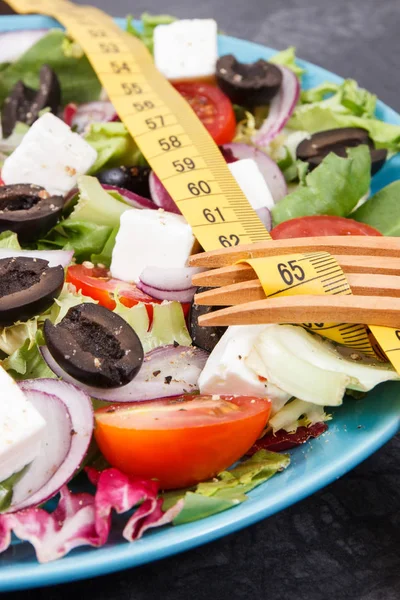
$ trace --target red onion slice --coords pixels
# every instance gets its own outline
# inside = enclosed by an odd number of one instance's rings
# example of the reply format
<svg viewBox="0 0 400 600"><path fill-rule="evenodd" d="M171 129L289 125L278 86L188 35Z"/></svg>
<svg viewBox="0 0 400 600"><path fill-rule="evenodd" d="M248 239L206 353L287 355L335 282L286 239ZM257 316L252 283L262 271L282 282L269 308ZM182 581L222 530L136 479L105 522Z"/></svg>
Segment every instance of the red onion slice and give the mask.
<svg viewBox="0 0 400 600"><path fill-rule="evenodd" d="M149 178L149 184L151 197L153 201L158 207L170 212L177 214L181 214L181 212L176 204L163 184L154 172L155 171L151 171Z"/></svg>
<svg viewBox="0 0 400 600"><path fill-rule="evenodd" d="M258 209L256 209L256 212L267 230L270 231L272 228L272 218L270 210L266 207L262 207Z"/></svg>
<svg viewBox="0 0 400 600"><path fill-rule="evenodd" d="M137 287L154 298L162 300L166 300L182 302L192 302L196 287L192 285L192 276L199 272L204 271L204 268L187 267L179 268L162 268L154 266L148 266L142 271Z"/></svg>
<svg viewBox="0 0 400 600"><path fill-rule="evenodd" d="M276 203L287 195L287 185L283 174L276 163L263 151L253 146L243 143L233 143L222 145L222 152L227 162L233 162L230 153L234 159L253 159L257 164L265 180L272 195L274 202ZM224 155L224 151L228 151L227 156Z"/></svg>
<svg viewBox="0 0 400 600"><path fill-rule="evenodd" d="M114 121L117 116L114 107L111 102L105 101L95 101L78 105L77 109L72 118L72 122L71 126L76 128L79 133L83 133L89 125L95 122L109 122Z"/></svg>
<svg viewBox="0 0 400 600"><path fill-rule="evenodd" d="M22 381L19 384L22 390L28 394L33 391L43 394L54 396L65 405L65 411L69 413L71 420L73 434L69 451L65 459L58 469L50 479L25 500L12 506L12 512L17 511L27 507L41 504L56 494L64 484L70 480L83 461L90 443L93 429L93 410L90 398L84 391L68 383L54 379L35 379Z"/></svg>
<svg viewBox="0 0 400 600"><path fill-rule="evenodd" d="M16 257L28 257L37 258L48 261L50 267L54 267L60 265L65 268L70 264L74 253L73 251L55 250L17 250L2 248L0 251L0 259Z"/></svg>
<svg viewBox="0 0 400 600"><path fill-rule="evenodd" d="M128 384L122 387L114 389L103 389L85 385L78 382L63 370L53 358L45 345L40 348L43 357L51 370L59 377L78 386L92 397L112 402L125 402L142 401L179 395L186 393L192 393L198 389L197 382L208 357L208 353L198 348L192 347L168 345L158 348L146 354L144 360L143 365L137 376Z"/></svg>
<svg viewBox="0 0 400 600"><path fill-rule="evenodd" d="M0 63L11 63L17 61L23 54L48 33L48 29L38 29L34 30L23 30L2 32L0 35Z"/></svg>
<svg viewBox="0 0 400 600"><path fill-rule="evenodd" d="M261 127L252 138L253 143L262 147L266 146L279 134L286 124L294 110L300 95L300 85L297 76L289 69L279 65L283 75L281 87L277 95L272 99L268 116Z"/></svg>
<svg viewBox="0 0 400 600"><path fill-rule="evenodd" d="M112 191L118 193L124 200L127 204L135 208L142 209L153 209L157 210L158 206L151 200L147 198L141 196L131 191L119 187L106 184L101 184L102 188L108 192Z"/></svg>
<svg viewBox="0 0 400 600"><path fill-rule="evenodd" d="M26 390L25 395L28 400L38 411L47 423L41 439L41 451L31 464L23 477L13 488L11 511L16 506L22 503L49 481L64 461L71 447L72 433L72 424L70 415L64 403L56 396L32 390Z"/></svg>

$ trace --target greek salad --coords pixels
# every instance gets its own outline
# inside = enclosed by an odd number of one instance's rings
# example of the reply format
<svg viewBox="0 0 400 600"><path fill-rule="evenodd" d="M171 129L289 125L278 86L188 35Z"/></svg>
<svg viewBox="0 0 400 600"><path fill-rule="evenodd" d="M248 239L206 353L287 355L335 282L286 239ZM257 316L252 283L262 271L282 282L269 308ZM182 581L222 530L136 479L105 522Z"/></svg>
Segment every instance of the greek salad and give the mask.
<svg viewBox="0 0 400 600"><path fill-rule="evenodd" d="M331 410L343 402L357 402L377 384L400 378L390 364L339 346L299 326L285 324L203 328L198 325L198 316L211 308L195 305L189 256L199 249L191 228L119 118L79 45L59 29L0 33L0 359L0 551L8 549L12 534L33 544L39 562L53 561L80 545L103 546L109 538L112 511L125 514L124 539L134 541L150 528L185 523L228 509L246 500L247 492L289 466L290 456L283 452L327 431ZM182 19L144 14L140 29L129 16L126 31L142 40L153 54L156 67L187 101L211 135L244 193L274 239L318 235L400 235L399 180L370 197L371 179L400 148L400 128L375 117L376 97L349 79L304 90L301 85L304 72L291 48L250 64L241 63L237 56L217 54L217 23L212 19ZM193 159L184 158L176 164L177 172L194 168Z"/></svg>

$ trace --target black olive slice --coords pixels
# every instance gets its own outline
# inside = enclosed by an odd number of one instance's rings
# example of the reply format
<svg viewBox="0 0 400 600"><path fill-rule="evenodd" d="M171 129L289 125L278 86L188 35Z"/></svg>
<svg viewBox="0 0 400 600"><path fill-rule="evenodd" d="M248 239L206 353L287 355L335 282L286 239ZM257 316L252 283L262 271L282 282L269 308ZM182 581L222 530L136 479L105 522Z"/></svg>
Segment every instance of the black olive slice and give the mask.
<svg viewBox="0 0 400 600"><path fill-rule="evenodd" d="M216 67L216 76L218 85L234 104L252 107L267 104L278 92L282 82L282 72L278 67L262 59L252 63L240 63L233 55L229 54L218 59Z"/></svg>
<svg viewBox="0 0 400 600"><path fill-rule="evenodd" d="M1 116L1 121L3 137L6 138L11 134L17 121L23 122L30 126L39 116L40 111L47 107L56 115L61 102L61 90L58 78L54 71L47 65L42 65L39 76L39 89L35 90L26 86L20 81L16 83L9 96L5 99Z"/></svg>
<svg viewBox="0 0 400 600"><path fill-rule="evenodd" d="M10 185L0 186L0 232L8 230L12 231L18 234L20 241L27 242L37 239L48 232L57 222L61 214L65 199L61 196L51 196L43 187L31 184L14 184Z"/></svg>
<svg viewBox="0 0 400 600"><path fill-rule="evenodd" d="M70 375L82 383L103 388L114 388L128 384L138 374L143 362L143 348L139 338L136 333L124 319L104 307L91 303L85 303L70 309L60 323L54 326L48 319L44 326L44 335L49 351L56 362Z"/></svg>
<svg viewBox="0 0 400 600"><path fill-rule="evenodd" d="M106 169L99 172L96 176L101 183L126 189L146 198L151 199L151 196L149 186L149 177L151 170L149 167L143 166L134 166L130 167L123 166L114 168Z"/></svg>
<svg viewBox="0 0 400 600"><path fill-rule="evenodd" d="M223 308L222 306L210 306L198 305L193 302L190 308L188 322L188 328L194 345L207 351L211 352L219 341L227 328L222 326L204 327L199 326L198 321L198 317ZM213 289L208 287L198 287L196 293L199 293Z"/></svg>
<svg viewBox="0 0 400 600"><path fill-rule="evenodd" d="M47 261L41 259L29 257L0 258L0 326L4 327L12 325L18 321L25 321L47 310L53 303L60 293L64 283L64 270L61 266L49 267Z"/></svg>
<svg viewBox="0 0 400 600"><path fill-rule="evenodd" d="M331 151L341 157L347 157L347 148L355 147L362 144L369 145L371 156L371 171L374 175L384 164L386 159L387 153L386 149L379 150L375 149L374 142L369 136L366 130L359 128L340 128L319 132L314 134L309 138L302 141L298 146L296 150L296 155L298 159L309 163L310 171L318 166Z"/></svg>

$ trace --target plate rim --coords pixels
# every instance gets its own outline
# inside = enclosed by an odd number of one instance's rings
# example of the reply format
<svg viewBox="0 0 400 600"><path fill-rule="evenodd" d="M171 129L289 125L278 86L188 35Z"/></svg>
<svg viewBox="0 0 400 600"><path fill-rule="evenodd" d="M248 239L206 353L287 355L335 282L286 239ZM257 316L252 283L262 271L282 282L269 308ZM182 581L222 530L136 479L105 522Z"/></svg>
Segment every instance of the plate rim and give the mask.
<svg viewBox="0 0 400 600"><path fill-rule="evenodd" d="M18 563L1 567L0 591L19 590L80 580L90 577L108 574L159 560L199 546L240 530L280 511L314 493L352 469L371 455L395 435L400 425L400 416L393 409L393 413L372 439L365 439L364 443L356 445L350 457L343 458L339 457L322 473L316 471L313 477L314 482L311 489L302 489L297 494L295 489L279 495L275 502L266 505L262 498L254 498L238 507L190 524L191 533L185 537L184 532L185 525L159 531L159 544L153 536L151 548L147 548L141 539L132 544L122 544L100 548L78 549L59 561L43 564L34 561ZM52 19L38 15L7 15L0 17L0 32L21 29L60 26ZM276 53L277 51L264 45L234 37L224 35L219 37L237 45L242 45L264 53ZM308 61L298 59L299 64L311 70L320 77L327 77L331 80L343 81L342 77ZM378 99L377 107L384 112L386 121L400 123L400 114ZM115 19L120 25L125 23L125 19ZM168 545L164 543L167 531ZM145 548L141 551L142 543Z"/></svg>

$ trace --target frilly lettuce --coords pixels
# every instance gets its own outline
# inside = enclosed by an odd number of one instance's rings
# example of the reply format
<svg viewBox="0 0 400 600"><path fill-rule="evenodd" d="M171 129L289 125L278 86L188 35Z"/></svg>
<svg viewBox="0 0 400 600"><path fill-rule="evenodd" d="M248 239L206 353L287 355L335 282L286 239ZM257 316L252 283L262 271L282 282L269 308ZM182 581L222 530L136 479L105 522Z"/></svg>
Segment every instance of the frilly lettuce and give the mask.
<svg viewBox="0 0 400 600"><path fill-rule="evenodd" d="M34 317L26 322L20 322L8 327L4 327L0 329L0 350L6 354L11 355L22 346L27 341L29 350L34 343L38 326L38 318Z"/></svg>
<svg viewBox="0 0 400 600"><path fill-rule="evenodd" d="M10 249L17 250L21 250L21 247L19 243L17 234L13 232L9 231L5 231L1 233L0 234L0 248Z"/></svg>
<svg viewBox="0 0 400 600"><path fill-rule="evenodd" d="M37 331L33 344L28 338L21 347L16 350L2 362L2 367L11 374L15 380L38 378L54 378L55 376L42 358L39 348L44 342L41 331Z"/></svg>
<svg viewBox="0 0 400 600"><path fill-rule="evenodd" d="M69 221L87 222L101 226L106 226L112 229L119 226L120 222L120 217L125 211L133 209L128 204L119 201L105 190L103 188L100 183L95 177L87 176L81 176L78 180L79 196L78 201L75 205L72 212L69 217Z"/></svg>
<svg viewBox="0 0 400 600"><path fill-rule="evenodd" d="M129 166L145 163L143 156L125 126L122 122L111 122L107 123L92 123L84 139L97 151L97 158L90 170L91 175L103 168L115 167L124 165Z"/></svg>
<svg viewBox="0 0 400 600"><path fill-rule="evenodd" d="M77 261L91 260L92 255L100 254L105 247L113 230L110 226L96 224L91 222L66 219L57 225L42 239L37 242L37 246L39 250L52 249L74 250L74 255Z"/></svg>
<svg viewBox="0 0 400 600"><path fill-rule="evenodd" d="M101 88L100 83L86 56L75 57L65 55L64 48L65 33L60 30L52 30L35 44L16 61L1 71L0 86L0 106L15 84L20 80L26 85L35 89L39 88L39 72L42 65L47 64L54 70L59 79L62 91L62 100L64 105L70 102L80 103L98 100Z"/></svg>
<svg viewBox="0 0 400 600"><path fill-rule="evenodd" d="M346 79L343 83L337 84L326 82L308 90L304 90L301 94L301 104L317 104L321 107L328 108L337 113L346 114L350 114L361 117L369 118L373 118L375 113L377 96L364 89L359 87L356 81L351 79Z"/></svg>
<svg viewBox="0 0 400 600"><path fill-rule="evenodd" d="M370 173L371 160L368 146L363 145L347 150L348 158L342 158L332 153L327 156L319 166L305 176L304 183L274 206L272 210L273 224L275 225L293 218L310 215L334 215L346 217L354 208L361 197L368 193L371 178Z"/></svg>
<svg viewBox="0 0 400 600"><path fill-rule="evenodd" d="M384 235L391 236L400 236L400 181L395 181L379 191L351 215L353 219L367 224L377 229Z"/></svg>
<svg viewBox="0 0 400 600"><path fill-rule="evenodd" d="M168 510L180 500L184 501L183 507L172 523L176 524L188 523L223 511L239 504L247 499L246 494L257 486L266 481L278 472L286 469L290 462L289 455L275 453L264 450L260 450L251 457L243 461L230 471L223 471L211 481L201 483L191 490L178 490L164 494L163 510Z"/></svg>
<svg viewBox="0 0 400 600"><path fill-rule="evenodd" d="M286 49L276 54L269 59L269 62L279 65L285 66L291 70L300 78L304 74L305 70L296 63L295 46L291 46Z"/></svg>
<svg viewBox="0 0 400 600"><path fill-rule="evenodd" d="M307 426L322 422L331 419L330 415L326 414L323 406L307 402L294 398L293 398L272 417L270 419L268 424L273 430L275 432L283 429L288 432L295 432L299 426Z"/></svg>
<svg viewBox="0 0 400 600"><path fill-rule="evenodd" d="M177 343L182 346L190 346L192 341L186 326L185 320L181 304L177 302L164 302L161 304L153 304L153 319L151 329L147 311L144 304L140 303L130 308L125 306L116 298L117 304L114 312L126 320L136 332L140 339L145 353L157 347Z"/></svg>

